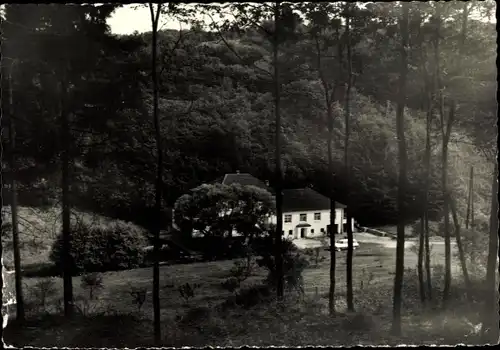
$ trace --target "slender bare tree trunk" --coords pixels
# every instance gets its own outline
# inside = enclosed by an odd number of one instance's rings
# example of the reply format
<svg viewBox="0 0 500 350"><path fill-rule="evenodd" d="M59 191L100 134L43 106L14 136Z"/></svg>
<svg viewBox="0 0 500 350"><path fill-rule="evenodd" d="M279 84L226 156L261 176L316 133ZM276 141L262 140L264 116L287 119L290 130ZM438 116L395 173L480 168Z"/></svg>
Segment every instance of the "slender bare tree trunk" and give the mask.
<svg viewBox="0 0 500 350"><path fill-rule="evenodd" d="M335 180L333 157L333 139L334 115L332 107L333 98L336 94L337 85L335 84L333 88L333 93L330 95L327 82L322 69L321 49L317 36L316 38L317 68L320 77L324 92L324 99L327 112L327 121L328 131L327 144L328 166L328 170L330 177L330 183L333 184ZM336 231L335 229L336 207L333 188L331 188L330 195L330 213L329 228L326 233L329 235L330 247L330 275L329 298L329 314L332 316L336 314L335 305L336 272L336 261L335 238Z"/></svg>
<svg viewBox="0 0 500 350"><path fill-rule="evenodd" d="M466 229L469 229L469 224L471 216L471 206L473 199L472 200L473 188L473 166L471 166L470 171L469 185L468 198L466 214L466 218L465 225Z"/></svg>
<svg viewBox="0 0 500 350"><path fill-rule="evenodd" d="M443 197L444 228L445 250L445 273L443 297L443 302L445 307L450 295L451 281L451 241L449 223L449 212L448 179L448 147L449 133L445 131L443 135L442 146L442 176L441 180ZM447 124L448 130L451 125L451 119L454 112L453 103L450 110L450 119ZM441 118L441 119L444 124L444 118Z"/></svg>
<svg viewBox="0 0 500 350"><path fill-rule="evenodd" d="M429 78L427 69L424 61L423 66L424 72L425 90L423 93L427 95L424 99L424 105L426 109L426 136L424 158L424 176L423 211L421 219L421 226L419 247L418 266L421 299L424 303L426 298L432 299L431 283L430 260L429 232L428 217L428 196L430 184L431 152L431 132L433 113L433 87ZM427 282L427 292L425 286L425 279ZM425 270L426 278L424 278L424 268Z"/></svg>
<svg viewBox="0 0 500 350"><path fill-rule="evenodd" d="M424 243L425 237L425 213L421 215L420 222L419 240L418 257L417 268L418 274L419 286L420 298L422 303L425 303L426 297L425 289L424 272L423 260L425 247Z"/></svg>
<svg viewBox="0 0 500 350"><path fill-rule="evenodd" d="M60 85L60 116L62 127L62 216L63 253L62 255L63 269L64 305L64 312L66 317L72 317L74 309L73 304L72 268L71 242L70 205L70 141L69 118L66 106L67 86L64 78Z"/></svg>
<svg viewBox="0 0 500 350"><path fill-rule="evenodd" d="M460 225L457 211L456 204L450 193L448 195L454 223L455 227L455 234L459 256L467 292L467 297L469 302L472 302L472 286L470 280L466 263L466 260L460 234Z"/></svg>
<svg viewBox="0 0 500 350"><path fill-rule="evenodd" d="M336 276L336 261L335 236L336 232L335 228L336 206L332 188L330 195L330 224L328 232L330 240L330 276L329 299L329 313L331 316L335 315L335 298ZM330 104L327 105L329 119L328 124L328 155L329 173L331 178L331 182L333 185L334 178L333 153L333 149L332 145L333 141L333 117Z"/></svg>
<svg viewBox="0 0 500 350"><path fill-rule="evenodd" d="M433 81L430 77L424 61L423 67L425 71L424 73L425 85L427 92L427 101L426 106L427 110L426 115L426 132L425 151L424 158L425 176L423 212L424 225L425 233L423 233L424 237L425 266L427 287L427 298L432 301L432 278L431 273L430 250L429 237L430 233L429 226L429 194L431 165L431 138L434 104L434 95L436 92L436 88L433 83Z"/></svg>
<svg viewBox="0 0 500 350"><path fill-rule="evenodd" d="M274 84L275 82L275 137L276 179L275 192L276 190L276 204L277 222L275 240L275 256L277 276L277 298L282 301L284 294L283 248L282 237L283 226L282 197L282 185L283 179L281 166L281 123L280 106L281 84L279 76L279 64L278 59L280 34L280 3L278 0L274 5L274 16L275 26L273 42Z"/></svg>
<svg viewBox="0 0 500 350"><path fill-rule="evenodd" d="M428 213L425 213L425 266L426 270L427 286L427 295L429 300L432 300L433 295L432 286L431 261L430 263L430 248L429 239L430 231L429 226Z"/></svg>
<svg viewBox="0 0 500 350"><path fill-rule="evenodd" d="M16 136L15 129L14 111L13 90L12 75L15 62L14 60L11 65L8 78L9 86L9 113L8 124L10 146L9 159L11 175L11 210L12 232L14 263L15 280L16 302L16 319L22 322L25 318L23 292L22 286L21 265L19 238L18 212L17 193L17 187L16 178L17 166L15 152L15 140Z"/></svg>
<svg viewBox="0 0 500 350"><path fill-rule="evenodd" d="M405 218L405 213L404 206L407 178L407 158L404 121L404 113L406 94L406 83L408 68L409 32L408 34L409 8L409 3L402 3L403 14L400 20L400 29L402 37L402 41L400 47L401 58L400 69L398 102L396 114L396 123L398 143L399 166L398 187L398 207L399 219L397 227L396 267L394 283L393 308L393 320L391 332L396 335L401 335L401 319L402 287L404 270Z"/></svg>
<svg viewBox="0 0 500 350"><path fill-rule="evenodd" d="M490 215L489 240L487 264L487 270L485 282L485 286L486 296L484 300L483 319L483 325L481 331L482 336L487 342L492 343L498 342L499 335L498 318L498 284L495 280L500 272L498 268L498 260L500 255L498 249L498 210L499 206L498 201L498 163L496 155L495 162L494 171L492 176L491 209Z"/></svg>
<svg viewBox="0 0 500 350"><path fill-rule="evenodd" d="M441 23L441 8L439 4L437 4L436 12L437 22L435 33L434 51L436 70L435 76L436 82L436 87L438 92L439 108L439 112L441 128L442 141L441 148L442 153L441 158L442 171L441 176L441 181L443 201L444 228L445 250L445 273L443 297L443 303L445 306L449 296L449 294L451 283L451 252L450 245L449 222L449 208L447 192L447 187L448 143L446 139L447 133L445 130L445 121L444 100L442 88L440 58ZM451 126L450 120L447 126ZM450 109L450 115L452 113Z"/></svg>
<svg viewBox="0 0 500 350"><path fill-rule="evenodd" d="M353 259L353 235L351 223L352 219L351 213L350 190L350 169L348 147L349 149L350 125L350 96L352 81L352 61L351 54L350 31L350 6L347 5L346 31L345 33L346 37L347 61L348 72L347 87L345 97L345 138L344 163L346 176L347 200L346 216L347 228L348 248L346 258L346 274L347 296L347 307L349 311L354 311L353 284L353 273L352 269ZM341 218L341 226L343 222L343 218Z"/></svg>
<svg viewBox="0 0 500 350"><path fill-rule="evenodd" d="M153 117L155 132L155 137L157 153L157 170L155 194L155 200L156 222L154 226L154 242L153 253L154 257L153 270L153 300L154 322L154 337L155 345L161 345L161 323L159 287L160 282L159 269L160 232L161 231L162 213L163 173L163 152L161 138L161 127L159 123L159 113L158 109L159 97L158 74L157 70L158 28L159 18L162 8L162 4L157 4L156 13L152 3L149 3L150 12L152 24L152 67L153 103Z"/></svg>
<svg viewBox="0 0 500 350"><path fill-rule="evenodd" d="M443 112L444 106L441 107L441 127L443 139L442 142L442 165L443 169L442 180L442 188L444 197L445 229L445 283L443 297L443 303L445 307L449 298L451 281L451 239L449 229L449 197L447 194L449 193L447 179L448 163L448 145L450 138L452 127L455 121L456 103L452 97L450 105L449 117L445 127L444 114ZM462 21L462 25L458 45L458 54L456 57L458 69L461 69L463 52L465 46L465 42L467 34L468 17L470 8L468 2L463 2Z"/></svg>

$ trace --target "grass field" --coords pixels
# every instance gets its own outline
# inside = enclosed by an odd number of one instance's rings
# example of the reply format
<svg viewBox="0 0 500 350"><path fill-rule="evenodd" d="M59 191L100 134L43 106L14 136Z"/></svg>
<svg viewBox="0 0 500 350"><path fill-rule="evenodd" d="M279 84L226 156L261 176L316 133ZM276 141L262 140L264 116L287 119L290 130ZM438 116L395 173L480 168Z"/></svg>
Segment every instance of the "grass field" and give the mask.
<svg viewBox="0 0 500 350"><path fill-rule="evenodd" d="M365 243L360 240L361 248L355 251L353 273L355 306L359 313L352 315L346 312L345 289L345 251L337 254L337 309L342 315L333 319L327 315L327 295L329 283L329 251L320 252L325 258L317 267L311 266L304 271L305 296L301 299L293 290L287 293L285 311L270 299L250 309L235 308L219 312L216 307L233 295L220 285L228 276L234 261L223 261L165 266L161 266L161 308L164 346L194 346L217 345L223 346L260 345L337 345L427 342L431 343L465 341L465 330L468 326L458 314L462 311L473 324L474 315L460 307L454 308L452 317L441 311L428 314L422 311L416 289L416 276L408 270L405 278L403 319L407 329L402 338L390 338L388 331L390 327L395 250L378 243ZM20 346L91 346L96 347L127 346L152 346L152 268L103 273L103 289L96 301L86 301L79 277L73 279L76 304L88 308L87 314L69 323L57 315L62 295L62 279L53 278L55 289L46 299L47 316L33 315L33 323L20 328L13 321L5 331L5 342ZM38 290L37 283L45 279L24 277L26 300L33 303L33 292ZM177 287L185 283L201 285L188 302L182 299ZM140 311L132 301L131 288L147 290L147 297ZM267 274L264 270L257 268L252 276L244 282L244 288L260 283ZM415 268L416 255L407 249L405 263L408 268ZM442 259L442 247L434 251L434 263L439 264ZM462 304L461 291L457 289L457 298ZM183 322L187 318L194 318L192 322ZM443 326L447 329L443 336Z"/></svg>

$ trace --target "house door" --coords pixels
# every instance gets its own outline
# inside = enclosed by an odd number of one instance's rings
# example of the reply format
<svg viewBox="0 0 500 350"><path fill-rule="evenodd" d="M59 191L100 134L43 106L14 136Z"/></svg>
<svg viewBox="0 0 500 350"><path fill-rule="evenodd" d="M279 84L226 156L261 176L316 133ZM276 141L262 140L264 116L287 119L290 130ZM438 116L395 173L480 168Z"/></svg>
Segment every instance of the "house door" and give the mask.
<svg viewBox="0 0 500 350"><path fill-rule="evenodd" d="M306 234L306 228L301 228L300 231L300 238L305 238Z"/></svg>

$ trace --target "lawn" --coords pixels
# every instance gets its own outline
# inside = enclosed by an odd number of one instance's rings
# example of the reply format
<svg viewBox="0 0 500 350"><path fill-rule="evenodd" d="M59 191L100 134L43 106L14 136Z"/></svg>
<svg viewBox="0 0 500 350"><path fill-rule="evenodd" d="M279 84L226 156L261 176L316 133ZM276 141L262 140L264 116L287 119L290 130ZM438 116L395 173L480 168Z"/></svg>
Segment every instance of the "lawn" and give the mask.
<svg viewBox="0 0 500 350"><path fill-rule="evenodd" d="M356 309L362 314L346 315L345 288L345 252L337 253L337 310L345 315L333 319L327 316L327 296L329 285L329 251L320 252L326 258L316 266L310 266L304 272L305 297L300 299L294 291L287 292L286 311L277 307L275 302L268 301L249 309L234 308L221 312L215 307L231 297L232 293L222 288L221 284L230 274L234 261L222 261L164 266L160 268L161 288L160 292L164 345L176 346L233 345L350 345L354 343L397 343L404 338L393 339L387 333L391 318L392 291L395 249L374 243L364 243L360 241L361 246L354 254L353 278ZM81 297L86 293L80 286L80 276L73 279L75 299L80 308L85 304L89 310L86 317L81 316L72 322L67 322L59 316L37 317L32 326L18 327L13 321L6 331L5 338L7 343L28 346L96 346L101 347L124 346L150 346L152 337L152 268L144 268L103 274L103 288L97 301L87 302ZM405 285L404 322L412 330L405 335L408 343L416 340L434 342L442 341L435 332L443 327L443 312L437 313L430 317L416 316L415 310L420 310L414 274L408 273ZM62 279L53 278L56 288L47 301L47 312L54 314L62 297ZM40 278L24 278L26 299L32 303ZM148 290L146 300L140 311L133 302L130 292L132 288ZM183 300L177 288L185 283L200 284L189 301ZM260 283L267 274L263 269L257 268L252 276L244 282L244 287ZM414 268L417 256L407 249L406 267ZM435 251L435 263L442 261L440 249ZM465 326L461 324L457 326L462 340ZM189 316L195 319L194 324L180 320ZM451 339L456 339L456 331L449 331ZM453 320L457 319L455 308Z"/></svg>

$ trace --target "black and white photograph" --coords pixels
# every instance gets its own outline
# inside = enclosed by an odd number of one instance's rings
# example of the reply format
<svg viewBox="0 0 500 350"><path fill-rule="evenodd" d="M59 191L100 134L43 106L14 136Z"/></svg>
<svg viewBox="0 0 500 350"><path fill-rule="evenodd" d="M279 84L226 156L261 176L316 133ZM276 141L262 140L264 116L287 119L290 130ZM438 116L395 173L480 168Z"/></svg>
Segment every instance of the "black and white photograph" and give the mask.
<svg viewBox="0 0 500 350"><path fill-rule="evenodd" d="M1 232L2 292L2 341L6 347L105 348L304 347L492 345L500 343L499 290L497 59L496 1L312 2L44 2L0 4L2 188Z"/></svg>

